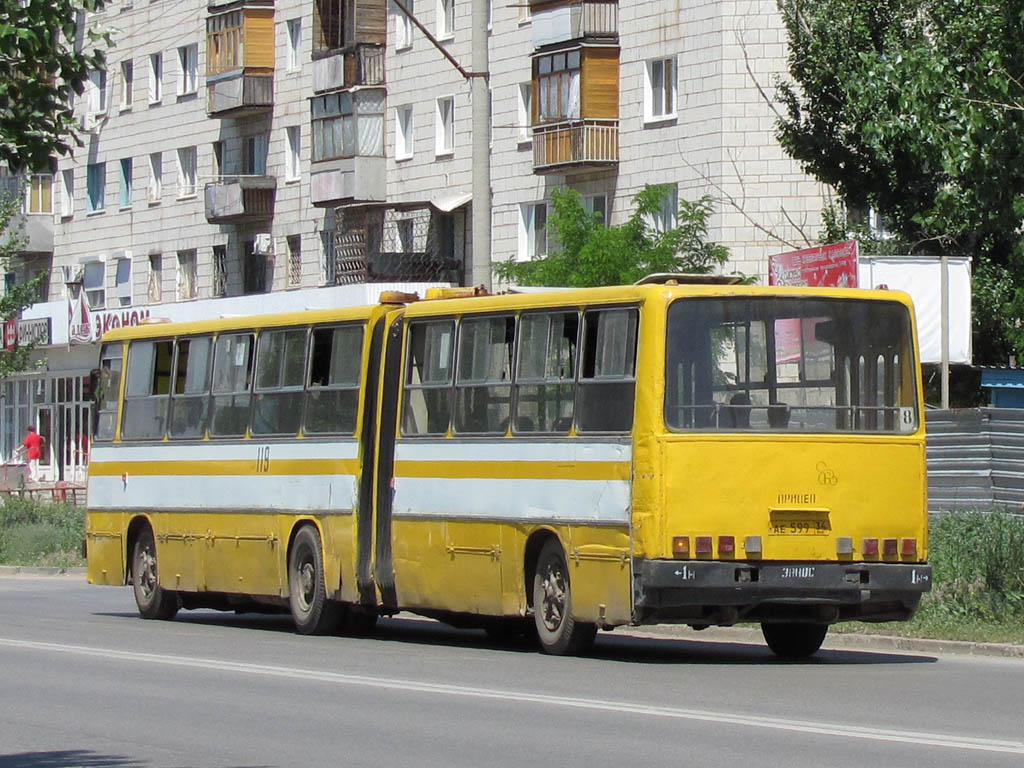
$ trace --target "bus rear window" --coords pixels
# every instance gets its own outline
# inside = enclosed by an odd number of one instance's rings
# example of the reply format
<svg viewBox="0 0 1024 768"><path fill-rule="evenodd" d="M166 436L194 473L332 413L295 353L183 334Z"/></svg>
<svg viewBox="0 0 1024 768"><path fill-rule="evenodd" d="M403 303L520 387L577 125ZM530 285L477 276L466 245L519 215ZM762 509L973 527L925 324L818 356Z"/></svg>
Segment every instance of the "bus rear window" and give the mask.
<svg viewBox="0 0 1024 768"><path fill-rule="evenodd" d="M906 307L896 302L759 297L678 300L668 308L665 417L668 428L678 431L711 430L830 432L913 432L918 424L910 317Z"/></svg>

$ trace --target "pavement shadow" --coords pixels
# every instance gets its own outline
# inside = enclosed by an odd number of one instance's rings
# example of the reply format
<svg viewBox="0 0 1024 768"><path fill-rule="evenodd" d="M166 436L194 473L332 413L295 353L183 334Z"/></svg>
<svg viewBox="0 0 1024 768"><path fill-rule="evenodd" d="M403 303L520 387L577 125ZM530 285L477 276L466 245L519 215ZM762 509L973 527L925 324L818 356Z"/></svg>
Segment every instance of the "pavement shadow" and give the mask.
<svg viewBox="0 0 1024 768"><path fill-rule="evenodd" d="M104 754L85 750L57 750L55 751L46 751L0 754L0 768L145 768L146 763L121 756ZM266 766L237 766L234 768L269 768ZM187 765L180 768L189 768Z"/></svg>

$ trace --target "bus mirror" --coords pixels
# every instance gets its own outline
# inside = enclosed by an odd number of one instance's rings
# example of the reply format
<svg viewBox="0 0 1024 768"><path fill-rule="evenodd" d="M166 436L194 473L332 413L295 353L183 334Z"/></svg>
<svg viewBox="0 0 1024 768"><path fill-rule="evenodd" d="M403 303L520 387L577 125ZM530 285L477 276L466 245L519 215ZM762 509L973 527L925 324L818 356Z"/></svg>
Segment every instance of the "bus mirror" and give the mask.
<svg viewBox="0 0 1024 768"><path fill-rule="evenodd" d="M836 341L836 333L835 322L831 320L823 320L816 323L814 332L815 340L819 342L827 343L834 346Z"/></svg>

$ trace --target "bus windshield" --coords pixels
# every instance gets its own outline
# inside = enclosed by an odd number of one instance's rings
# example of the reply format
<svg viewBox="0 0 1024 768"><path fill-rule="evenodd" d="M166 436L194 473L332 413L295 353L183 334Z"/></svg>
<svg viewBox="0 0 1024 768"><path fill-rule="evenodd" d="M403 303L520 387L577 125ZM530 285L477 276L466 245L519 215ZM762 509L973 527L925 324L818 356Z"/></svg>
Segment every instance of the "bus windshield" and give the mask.
<svg viewBox="0 0 1024 768"><path fill-rule="evenodd" d="M897 302L823 298L723 297L678 299L668 308L667 329L665 419L672 431L761 431L907 433L917 430L918 421L909 309Z"/></svg>

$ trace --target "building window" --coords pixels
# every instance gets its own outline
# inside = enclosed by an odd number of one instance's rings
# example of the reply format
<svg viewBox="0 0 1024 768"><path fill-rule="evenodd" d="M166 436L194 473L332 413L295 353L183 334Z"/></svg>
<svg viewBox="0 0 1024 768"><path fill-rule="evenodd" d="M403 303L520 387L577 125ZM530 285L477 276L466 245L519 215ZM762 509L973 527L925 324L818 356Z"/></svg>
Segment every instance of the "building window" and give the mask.
<svg viewBox="0 0 1024 768"><path fill-rule="evenodd" d="M302 65L301 54L301 18L287 20L287 67L288 71L296 71L300 70Z"/></svg>
<svg viewBox="0 0 1024 768"><path fill-rule="evenodd" d="M213 175L215 180L219 180L224 174L224 141L216 141L212 143Z"/></svg>
<svg viewBox="0 0 1024 768"><path fill-rule="evenodd" d="M162 300L162 254L149 254L149 278L147 294L147 299L150 304L159 304Z"/></svg>
<svg viewBox="0 0 1024 768"><path fill-rule="evenodd" d="M89 113L94 115L97 114L105 113L107 108L107 72L103 70L89 72L89 79L87 87L88 109Z"/></svg>
<svg viewBox="0 0 1024 768"><path fill-rule="evenodd" d="M242 60L243 13L240 9L224 13L220 13L207 18L207 49L206 72L208 76L233 71L240 68Z"/></svg>
<svg viewBox="0 0 1024 768"><path fill-rule="evenodd" d="M197 279L196 249L177 251L176 297L179 301L195 299L197 295L196 289Z"/></svg>
<svg viewBox="0 0 1024 768"><path fill-rule="evenodd" d="M395 18L395 50L409 49L412 45L413 25L411 20L397 5L392 4L393 13ZM404 4L409 11L414 13L413 0L406 0Z"/></svg>
<svg viewBox="0 0 1024 768"><path fill-rule="evenodd" d="M118 258L115 263L115 284L114 299L116 306L121 307L131 306L132 302L132 291L131 276L132 258Z"/></svg>
<svg viewBox="0 0 1024 768"><path fill-rule="evenodd" d="M546 256L548 247L546 227L547 213L547 204L543 202L524 204L520 206L519 260L526 260Z"/></svg>
<svg viewBox="0 0 1024 768"><path fill-rule="evenodd" d="M26 209L29 214L53 214L52 198L53 176L49 174L33 174L28 178Z"/></svg>
<svg viewBox="0 0 1024 768"><path fill-rule="evenodd" d="M395 108L395 121L396 139L395 156L396 160L413 158L413 110L412 105L405 105Z"/></svg>
<svg viewBox="0 0 1024 768"><path fill-rule="evenodd" d="M534 79L537 85L538 102L537 107L539 122L546 122L577 118L580 114L580 95L581 51L577 49L535 57L534 62Z"/></svg>
<svg viewBox="0 0 1024 768"><path fill-rule="evenodd" d="M286 129L287 152L286 159L286 180L294 181L299 179L301 174L301 128L298 126L291 126Z"/></svg>
<svg viewBox="0 0 1024 768"><path fill-rule="evenodd" d="M198 90L198 44L192 44L178 48L179 67L178 96L193 94Z"/></svg>
<svg viewBox="0 0 1024 768"><path fill-rule="evenodd" d="M380 89L368 89L353 92L345 91L312 98L312 158L313 162L359 156L383 156L384 91Z"/></svg>
<svg viewBox="0 0 1024 768"><path fill-rule="evenodd" d="M149 168L148 199L150 203L155 203L160 202L162 195L162 154L158 152L149 154Z"/></svg>
<svg viewBox="0 0 1024 768"><path fill-rule="evenodd" d="M106 182L105 163L96 163L87 165L87 210L89 213L103 211L105 207L105 186Z"/></svg>
<svg viewBox="0 0 1024 768"><path fill-rule="evenodd" d="M302 266L301 243L301 236L295 235L286 237L288 260L288 283L289 287L296 287L301 285L302 281Z"/></svg>
<svg viewBox="0 0 1024 768"><path fill-rule="evenodd" d="M213 276L212 295L215 297L222 297L227 296L227 249L225 245L215 245L213 248Z"/></svg>
<svg viewBox="0 0 1024 768"><path fill-rule="evenodd" d="M646 122L670 119L676 116L677 85L676 68L676 62L674 57L649 60L645 68L646 73L644 95L644 118Z"/></svg>
<svg viewBox="0 0 1024 768"><path fill-rule="evenodd" d="M455 32L455 0L437 0L437 37L440 39L450 38L454 36Z"/></svg>
<svg viewBox="0 0 1024 768"><path fill-rule="evenodd" d="M130 208L132 204L132 179L133 165L132 158L122 158L119 164L119 206L121 209Z"/></svg>
<svg viewBox="0 0 1024 768"><path fill-rule="evenodd" d="M105 294L105 262L97 260L85 262L82 280L82 287L85 292L87 304L90 309L96 310L105 308L106 301Z"/></svg>
<svg viewBox="0 0 1024 768"><path fill-rule="evenodd" d="M336 281L337 272L335 256L335 240L333 230L320 230L321 250L321 284L328 285L333 285Z"/></svg>
<svg viewBox="0 0 1024 768"><path fill-rule="evenodd" d="M454 150L454 135L455 131L454 120L454 97L449 96L436 99L435 118L435 155L451 155Z"/></svg>
<svg viewBox="0 0 1024 768"><path fill-rule="evenodd" d="M660 209L650 217L648 222L651 228L656 232L661 233L665 233L675 229L677 225L678 207L678 192L676 184L672 184L666 192L662 199Z"/></svg>
<svg viewBox="0 0 1024 768"><path fill-rule="evenodd" d="M314 53L330 51L345 47L353 43L350 32L353 26L354 3L349 0L315 0L314 9Z"/></svg>
<svg viewBox="0 0 1024 768"><path fill-rule="evenodd" d="M149 56L150 67L149 70L149 102L152 104L159 103L162 99L162 53L156 53Z"/></svg>
<svg viewBox="0 0 1024 768"><path fill-rule="evenodd" d="M74 169L68 169L61 172L61 215L65 217L73 216L74 210Z"/></svg>
<svg viewBox="0 0 1024 768"><path fill-rule="evenodd" d="M519 23L521 24L530 22L532 18L532 8L530 2L518 2L519 14Z"/></svg>
<svg viewBox="0 0 1024 768"><path fill-rule="evenodd" d="M269 140L269 135L264 133L251 136L246 138L246 149L244 173L248 175L266 175L267 159Z"/></svg>
<svg viewBox="0 0 1024 768"><path fill-rule="evenodd" d="M607 211L607 197L604 195L593 195L584 197L584 205L586 212L593 217L595 213L600 215L599 222L606 227L608 226Z"/></svg>
<svg viewBox="0 0 1024 768"><path fill-rule="evenodd" d="M178 194L179 198L194 196L197 192L197 150L195 146L179 149L177 153L179 181L178 186Z"/></svg>
<svg viewBox="0 0 1024 768"><path fill-rule="evenodd" d="M120 63L121 80L120 103L120 109L127 109L131 107L133 103L134 79L133 64L133 60L127 60Z"/></svg>
<svg viewBox="0 0 1024 768"><path fill-rule="evenodd" d="M261 293L266 292L266 279L267 255L258 248L255 240L248 240L243 245L243 289L246 294Z"/></svg>
<svg viewBox="0 0 1024 768"><path fill-rule="evenodd" d="M531 123L532 83L521 83L518 87L517 110L518 138L518 143L525 143L531 141L531 133L530 129Z"/></svg>

